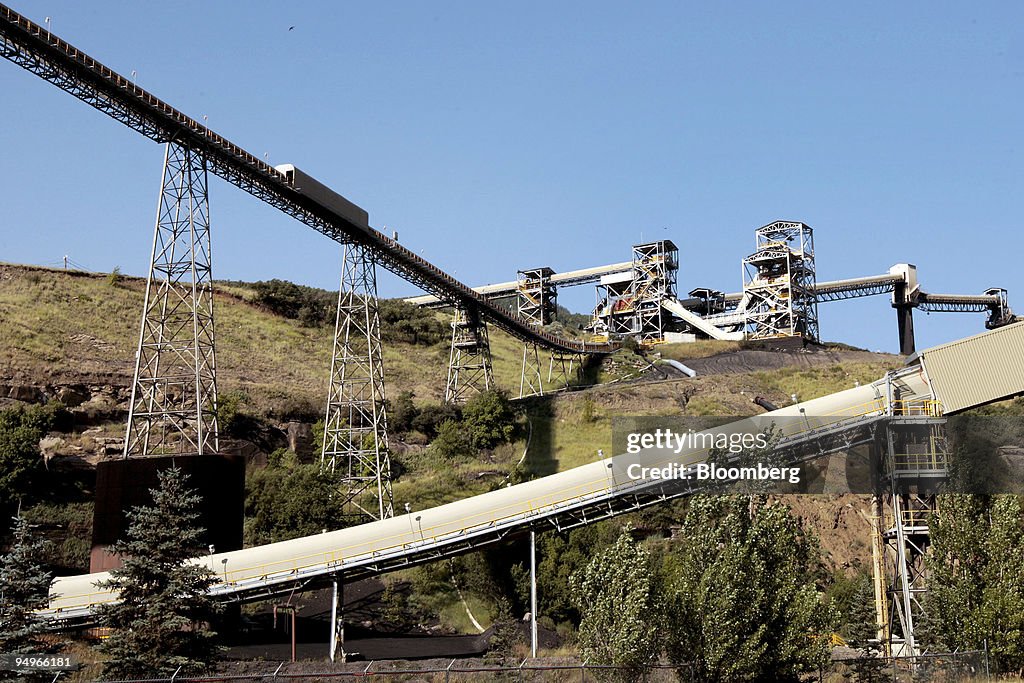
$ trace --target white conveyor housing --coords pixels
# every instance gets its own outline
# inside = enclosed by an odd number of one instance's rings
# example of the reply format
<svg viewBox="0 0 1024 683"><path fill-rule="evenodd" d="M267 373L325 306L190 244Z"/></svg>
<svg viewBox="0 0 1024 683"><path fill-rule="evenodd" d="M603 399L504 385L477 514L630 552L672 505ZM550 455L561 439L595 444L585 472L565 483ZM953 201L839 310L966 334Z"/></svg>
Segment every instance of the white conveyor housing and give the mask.
<svg viewBox="0 0 1024 683"><path fill-rule="evenodd" d="M612 459L604 459L546 477L401 516L298 539L195 558L191 562L211 567L220 579L211 592L220 599L236 600L272 594L275 586L291 586L320 577L365 575L459 553L483 543L499 541L511 534L576 512L576 523L586 523L632 509L622 504L650 493L652 482L642 480L630 485L614 475ZM901 390L900 401L947 401L956 411L1024 393L1024 321L918 353L893 381L888 378L749 418L716 429L728 431L758 429L780 416L803 416L801 420L782 421L790 429L830 429L884 415L888 409L887 388L897 381ZM69 622L87 619L97 605L117 599L115 594L95 587L109 576L105 573L57 578L52 588L49 608L41 613L47 618ZM673 461L686 464L704 461L707 453L693 449L674 456ZM636 457L653 467L665 463L663 451L642 452Z"/></svg>

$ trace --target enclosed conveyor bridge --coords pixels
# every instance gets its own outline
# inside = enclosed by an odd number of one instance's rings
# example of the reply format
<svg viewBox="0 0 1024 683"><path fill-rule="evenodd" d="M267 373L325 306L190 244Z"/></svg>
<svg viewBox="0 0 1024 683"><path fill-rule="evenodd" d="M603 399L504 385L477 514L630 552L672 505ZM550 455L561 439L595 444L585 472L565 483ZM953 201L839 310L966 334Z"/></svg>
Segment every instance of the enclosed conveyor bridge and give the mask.
<svg viewBox="0 0 1024 683"><path fill-rule="evenodd" d="M275 168L173 107L5 5L0 5L0 55L160 144L171 142L202 153L211 172L338 242L359 244L377 263L442 300L461 306L518 338L552 350L574 353L602 354L613 351L617 345L570 340L535 328L522 318L495 303L369 225L368 213L291 165Z"/></svg>
<svg viewBox="0 0 1024 683"><path fill-rule="evenodd" d="M617 459L604 459L557 474L405 515L317 535L193 559L216 570L219 582L211 592L225 601L253 600L291 590L311 588L337 574L351 580L458 554L502 540L529 528L571 528L696 492L649 480L630 483L615 470ZM794 446L898 412L889 387L899 384L901 405L941 405L948 414L1024 393L1024 323L1018 323L914 354L906 368L873 383L783 408L719 428L726 431L758 431L770 425L783 425L783 444ZM64 625L89 621L98 605L117 599L115 594L94 587L108 575L103 573L59 578L53 586L51 604L43 615ZM665 465L664 451L642 452L632 461L655 467ZM704 462L706 451L690 448L673 457L674 463Z"/></svg>

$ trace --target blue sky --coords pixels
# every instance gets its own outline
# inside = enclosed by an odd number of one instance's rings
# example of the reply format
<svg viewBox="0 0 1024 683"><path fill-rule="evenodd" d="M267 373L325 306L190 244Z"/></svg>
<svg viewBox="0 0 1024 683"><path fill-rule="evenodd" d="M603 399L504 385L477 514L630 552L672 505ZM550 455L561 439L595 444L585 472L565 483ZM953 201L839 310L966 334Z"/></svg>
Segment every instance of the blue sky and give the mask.
<svg viewBox="0 0 1024 683"><path fill-rule="evenodd" d="M778 218L804 221L815 228L819 280L880 273L896 262L913 262L928 291L975 293L998 284L1024 312L1021 223L1024 176L1024 5L1017 3L861 3L353 2L76 2L14 1L13 8L40 23L51 16L53 31L157 95L273 164L294 163L367 209L375 227L399 231L402 242L471 285L513 279L517 269L545 265L561 270L628 260L632 243L668 236L681 247L680 291L703 285L734 292L741 287L740 260L752 250L754 228ZM3 98L0 261L56 264L65 254L94 270L145 273L162 162L162 148L8 62L0 63ZM253 280L276 277L336 289L341 248L219 179L211 183L216 278ZM821 306L822 336L875 349L896 350L895 316L883 297ZM982 315L916 315L919 347L983 330ZM562 300L578 311L593 305L592 287L563 291ZM382 273L379 286L383 296L414 294L414 287Z"/></svg>

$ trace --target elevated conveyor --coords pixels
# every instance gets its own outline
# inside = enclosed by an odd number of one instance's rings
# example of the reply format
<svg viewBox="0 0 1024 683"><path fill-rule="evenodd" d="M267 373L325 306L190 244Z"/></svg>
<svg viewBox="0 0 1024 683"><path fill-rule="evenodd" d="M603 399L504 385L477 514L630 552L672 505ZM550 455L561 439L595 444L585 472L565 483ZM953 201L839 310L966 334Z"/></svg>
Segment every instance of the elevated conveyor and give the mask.
<svg viewBox="0 0 1024 683"><path fill-rule="evenodd" d="M547 278L547 283L556 286L574 286L598 282L603 276L624 272L629 272L632 268L632 261L608 265L556 273ZM519 281L514 281L485 285L473 288L474 291L489 298L502 298L515 295L518 291ZM432 306L445 303L435 295L424 295L415 297L406 298L405 302L419 306Z"/></svg>
<svg viewBox="0 0 1024 683"><path fill-rule="evenodd" d="M745 337L742 331L735 332L725 331L693 312L684 307L678 300L670 299L663 299L661 303L663 308L682 320L687 324L707 335L712 339L721 340L741 340Z"/></svg>
<svg viewBox="0 0 1024 683"><path fill-rule="evenodd" d="M152 140L189 147L205 156L208 170L338 242L360 244L382 266L437 297L474 312L515 337L559 352L599 354L612 352L617 345L565 339L537 329L517 315L496 304L369 225L365 212L353 204L327 200L313 192L303 192L301 185L288 177L287 168L278 170L163 101L5 5L0 5L0 55L51 83Z"/></svg>
<svg viewBox="0 0 1024 683"><path fill-rule="evenodd" d="M198 558L192 562L209 565L221 579L212 592L222 600L250 600L301 587L310 587L339 573L349 580L453 555L503 539L529 528L569 528L635 510L693 491L670 489L655 481L623 483L606 459L529 482L402 516L284 542ZM1024 392L1024 367L1019 358L1024 345L1024 322L1016 324L918 353L898 376L756 416L719 428L724 431L761 430L780 417L803 417L785 422L784 438L793 444L878 418L888 412L886 384L891 381L902 386L901 400L950 402L958 411ZM117 598L94 587L108 575L92 574L59 578L53 586L51 604L44 617L64 623L87 621L97 605ZM672 458L675 463L703 462L707 452L691 448ZM663 452L641 452L635 461L654 467L665 463ZM998 378L992 381L973 382L975 378Z"/></svg>

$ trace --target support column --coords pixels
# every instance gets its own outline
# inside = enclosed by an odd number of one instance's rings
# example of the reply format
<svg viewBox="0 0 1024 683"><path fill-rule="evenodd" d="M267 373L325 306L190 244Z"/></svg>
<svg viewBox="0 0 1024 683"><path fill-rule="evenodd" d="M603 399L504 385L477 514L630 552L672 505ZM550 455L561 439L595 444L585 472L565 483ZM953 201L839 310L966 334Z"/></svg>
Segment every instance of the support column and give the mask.
<svg viewBox="0 0 1024 683"><path fill-rule="evenodd" d="M374 519L393 517L393 503L385 402L384 376L374 260L359 245L345 244L344 249L322 452L321 465L341 474L342 504Z"/></svg>
<svg viewBox="0 0 1024 683"><path fill-rule="evenodd" d="M899 341L900 354L905 355L910 355L914 353L916 348L914 327L913 320L913 307L909 305L902 305L895 307L897 318Z"/></svg>
<svg viewBox="0 0 1024 683"><path fill-rule="evenodd" d="M329 650L330 661L336 661L338 649L340 645L340 662L345 663L347 658L344 641L344 587L341 578L335 576L332 580L332 602L331 625L331 640Z"/></svg>
<svg viewBox="0 0 1024 683"><path fill-rule="evenodd" d="M876 639L882 644L884 656L891 657L889 627L888 600L885 572L885 542L883 524L883 508L882 497L876 493L871 500L871 513L869 520L871 530L872 552L872 579L876 618Z"/></svg>
<svg viewBox="0 0 1024 683"><path fill-rule="evenodd" d="M218 452L217 401L207 161L197 152L173 142L166 145L161 188L134 373L123 457L157 454L209 454Z"/></svg>
<svg viewBox="0 0 1024 683"><path fill-rule="evenodd" d="M463 403L470 395L493 389L494 385L488 334L486 323L481 320L478 311L470 311L460 306L456 306L453 322L448 373L445 396L445 403Z"/></svg>
<svg viewBox="0 0 1024 683"><path fill-rule="evenodd" d="M548 382L552 384L557 376L564 388L568 389L576 378L577 378L582 370L583 355L575 353L553 352L550 354L548 377Z"/></svg>
<svg viewBox="0 0 1024 683"><path fill-rule="evenodd" d="M536 536L535 532L531 530L530 535L530 567L531 587L530 591L531 605L531 657L536 659L538 646L538 631L537 627L538 611L537 591L536 568Z"/></svg>
<svg viewBox="0 0 1024 683"><path fill-rule="evenodd" d="M541 367L539 357L539 351L537 345L532 343L525 343L523 349L523 356L520 387L519 398L536 395L543 396L543 386L541 372Z"/></svg>

